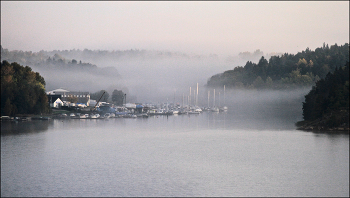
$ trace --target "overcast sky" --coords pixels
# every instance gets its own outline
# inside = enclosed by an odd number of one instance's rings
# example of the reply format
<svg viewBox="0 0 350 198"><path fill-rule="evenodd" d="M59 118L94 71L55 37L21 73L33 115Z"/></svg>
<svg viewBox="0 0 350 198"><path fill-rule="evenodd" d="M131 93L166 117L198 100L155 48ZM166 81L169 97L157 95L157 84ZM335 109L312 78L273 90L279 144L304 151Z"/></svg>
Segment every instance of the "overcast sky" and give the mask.
<svg viewBox="0 0 350 198"><path fill-rule="evenodd" d="M247 1L225 1L221 2L213 1L192 1L188 2L172 1L139 1L107 1L103 2L81 1L69 2L35 1L1 1L1 46L10 50L21 50L25 51L85 49L98 50L127 50L131 49L160 50L165 50L199 54L238 55L239 52L248 51L252 52L259 49L265 53L280 52L296 53L308 47L313 50L317 47L321 47L324 42L330 45L349 43L349 1L314 1L306 2L298 1L294 2L284 1L280 2L270 1L261 1L257 2Z"/></svg>

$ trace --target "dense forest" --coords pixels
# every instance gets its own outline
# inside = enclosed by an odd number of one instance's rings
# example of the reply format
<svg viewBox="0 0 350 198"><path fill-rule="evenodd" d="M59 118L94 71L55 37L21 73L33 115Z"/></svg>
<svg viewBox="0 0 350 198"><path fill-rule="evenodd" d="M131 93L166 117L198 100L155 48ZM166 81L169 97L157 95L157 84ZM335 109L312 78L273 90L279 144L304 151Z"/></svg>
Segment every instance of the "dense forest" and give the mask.
<svg viewBox="0 0 350 198"><path fill-rule="evenodd" d="M344 67L336 68L333 73L328 73L325 78L320 80L316 82L316 86L313 86L311 91L305 96L305 102L303 102L303 115L304 121L297 124L303 127L301 128L307 129L311 129L315 128L320 129L339 128L340 127L345 128L349 128L349 63L348 61Z"/></svg>
<svg viewBox="0 0 350 198"><path fill-rule="evenodd" d="M98 75L117 77L121 77L116 68L110 67L100 68L93 64L89 63L82 62L81 60L72 59L68 59L58 53L54 53L50 52L42 51L34 53L30 51L17 51L19 50L11 51L5 49L4 50L1 45L1 60L5 60L9 62L16 62L22 65L28 65L32 67L54 71L55 70L63 70L67 69L71 72L77 72L75 71L84 72L89 72Z"/></svg>
<svg viewBox="0 0 350 198"><path fill-rule="evenodd" d="M48 112L48 101L47 96L45 90L45 81L43 77L37 72L32 71L30 67L26 66L22 66L15 62L10 64L8 61L2 61L1 64L1 115L12 116L18 114L35 114L44 113Z"/></svg>
<svg viewBox="0 0 350 198"><path fill-rule="evenodd" d="M53 90L59 88L63 88L72 91L87 91L91 92L102 89L110 89L124 87L126 86L119 85L122 78L116 67L111 66L101 67L89 62L86 62L75 57L71 59L66 57L61 54L48 51L43 51L36 52L16 50L10 51L1 47L1 61L5 60L11 63L16 62L21 65L25 65L30 67L34 70L38 72L43 76L45 76L46 82L46 90Z"/></svg>
<svg viewBox="0 0 350 198"><path fill-rule="evenodd" d="M329 73L342 66L349 60L349 46L347 42L346 44L339 46L337 44L330 46L323 44L323 47L317 48L313 51L308 48L304 51L298 53L294 55L286 53L280 56L271 56L268 62L263 55L257 64L249 61L244 66L238 66L233 69L213 76L208 80L207 85L209 87L221 87L225 84L227 88L262 89L280 89L304 87L310 87L315 84L315 82L325 77Z"/></svg>

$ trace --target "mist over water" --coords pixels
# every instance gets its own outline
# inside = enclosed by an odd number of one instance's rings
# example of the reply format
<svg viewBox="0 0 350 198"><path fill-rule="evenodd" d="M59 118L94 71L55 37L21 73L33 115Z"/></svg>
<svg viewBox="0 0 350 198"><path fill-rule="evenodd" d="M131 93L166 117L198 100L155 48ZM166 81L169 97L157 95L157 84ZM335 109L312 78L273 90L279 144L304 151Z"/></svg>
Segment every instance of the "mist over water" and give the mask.
<svg viewBox="0 0 350 198"><path fill-rule="evenodd" d="M253 90L225 90L225 94L223 94L223 90L215 90L216 92L215 102L216 106L227 106L231 114L234 114L240 121L240 125L242 126L254 124L254 121L261 120L263 124L256 128L262 128L266 127L271 128L276 124L279 128L284 125L282 123L292 128L295 128L294 124L298 121L302 120L302 102L304 102L304 96L308 93L310 89L306 88L290 90L259 90L261 91ZM210 107L214 106L213 90L211 88L209 102ZM202 104L203 106L207 106L208 102L206 98L206 103ZM203 96L201 101L205 101ZM219 96L218 92L220 92L220 98ZM222 96L225 95L225 98Z"/></svg>
<svg viewBox="0 0 350 198"><path fill-rule="evenodd" d="M118 72L119 76L114 74L106 75L102 75L82 70L81 71L67 72L67 70L40 70L47 83L46 89L51 90L62 87L72 91L89 91L92 93L104 89L111 94L114 89L123 90L127 95L127 102L154 103L173 103L181 105L197 105L201 107L226 106L238 114L250 116L269 116L287 118L294 122L302 120L302 102L304 102L304 97L311 89L311 87L289 90L246 90L224 87L215 88L215 99L214 96L214 88L210 88L206 87L207 80L213 75L233 68L239 64L243 64L243 60L238 59L230 62L215 58L190 58L180 57L146 58L132 58L111 59L95 59L95 62L88 59L82 60L85 62L89 61L101 68L114 67ZM197 82L198 84L198 99L197 96Z"/></svg>
<svg viewBox="0 0 350 198"><path fill-rule="evenodd" d="M245 65L248 60L257 64L262 56L267 60L272 56L313 50L320 46L349 43L349 2L184 2L68 2L31 2L1 1L1 61L15 62L30 67L45 79L47 92L60 88L68 90L94 93L105 89L111 100L114 89L124 91L127 103L164 103L205 107L228 107L227 111L204 111L199 114L175 114L132 118L74 119L68 117L46 120L18 121L1 121L1 197L93 197L198 197L234 197L238 196L255 197L304 197L349 197L349 135L335 132L307 132L296 129L295 123L303 119L302 105L311 87L286 90L261 90L229 88L229 85L214 88L206 87L208 79L217 74ZM14 51L7 54L7 48Z"/></svg>
<svg viewBox="0 0 350 198"><path fill-rule="evenodd" d="M202 86L206 84L208 79L213 75L234 67L234 65L217 59L205 59L201 58L197 59L188 59L179 57L168 57L170 58L149 59L145 60L133 59L118 61L112 63L104 62L99 63L102 66L108 66L112 65L117 68L122 77L121 83L129 90L131 95L135 95L138 102L158 102L156 101L166 102L166 100L172 101L174 97L174 94L182 97L182 94L188 94L190 86L194 87L197 83Z"/></svg>
<svg viewBox="0 0 350 198"><path fill-rule="evenodd" d="M84 56L80 57L70 55L65 57L93 64L100 68L115 68L118 74L112 75L99 75L95 73L82 70L78 71L63 70L57 69L54 71L51 69L40 68L33 65L33 70L39 72L44 77L47 84L45 88L49 91L61 87L73 91L83 91L96 92L103 89L108 91L111 95L114 89L123 90L132 100L127 102L159 102L173 101L174 96L189 95L189 87L196 88L197 82L202 89L211 76L233 68L239 65L244 65L246 61L238 58L228 61L224 58L200 56L187 57L183 56L176 57L168 56L153 57L149 55L138 57L117 57L93 58Z"/></svg>

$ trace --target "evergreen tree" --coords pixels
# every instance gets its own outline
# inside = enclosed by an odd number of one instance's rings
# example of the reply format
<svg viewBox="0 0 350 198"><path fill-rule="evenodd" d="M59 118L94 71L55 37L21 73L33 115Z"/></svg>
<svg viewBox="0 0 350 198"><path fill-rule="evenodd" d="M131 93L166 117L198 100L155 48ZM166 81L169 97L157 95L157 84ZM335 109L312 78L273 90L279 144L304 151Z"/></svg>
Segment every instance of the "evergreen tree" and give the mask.
<svg viewBox="0 0 350 198"><path fill-rule="evenodd" d="M120 90L115 89L112 94L112 101L118 106L122 106L124 101L124 93Z"/></svg>
<svg viewBox="0 0 350 198"><path fill-rule="evenodd" d="M315 85L315 82L321 78L325 78L329 72L334 72L336 68L342 67L345 63L349 61L349 46L347 42L343 45L339 46L335 44L329 48L327 44L320 48L316 48L314 52L308 48L304 51L298 53L294 55L286 53L280 56L272 56L268 61L262 56L257 64L248 61L243 67L239 66L235 67L235 68L213 76L207 81L207 86L212 87L219 87L224 85L228 85L228 88L233 86L237 83L242 82L245 88L254 87L254 83L257 83L256 79L260 76L262 80L266 82L268 75L273 81L274 86L258 86L259 89L266 88L295 88Z"/></svg>
<svg viewBox="0 0 350 198"><path fill-rule="evenodd" d="M342 110L349 111L349 62L347 62L345 66L340 68L336 68L333 73L328 73L324 79L317 81L316 86L313 86L311 91L305 96L305 102L303 102L303 117L305 121L311 121L333 113Z"/></svg>

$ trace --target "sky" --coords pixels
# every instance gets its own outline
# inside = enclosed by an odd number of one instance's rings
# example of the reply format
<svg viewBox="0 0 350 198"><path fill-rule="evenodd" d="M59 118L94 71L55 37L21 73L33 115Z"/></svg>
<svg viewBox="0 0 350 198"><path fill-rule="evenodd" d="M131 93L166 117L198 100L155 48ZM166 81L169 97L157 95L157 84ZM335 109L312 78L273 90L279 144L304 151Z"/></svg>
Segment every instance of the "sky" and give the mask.
<svg viewBox="0 0 350 198"><path fill-rule="evenodd" d="M238 53L247 51L252 52L259 49L265 53L296 53L304 50L308 47L312 50L320 46L324 43L331 45L349 43L349 1L276 1L144 1L53 1L1 1L1 47L11 50L20 50L27 51L84 49L99 50L128 50L132 49L147 50L161 50L205 55L214 54L225 56L237 55Z"/></svg>

